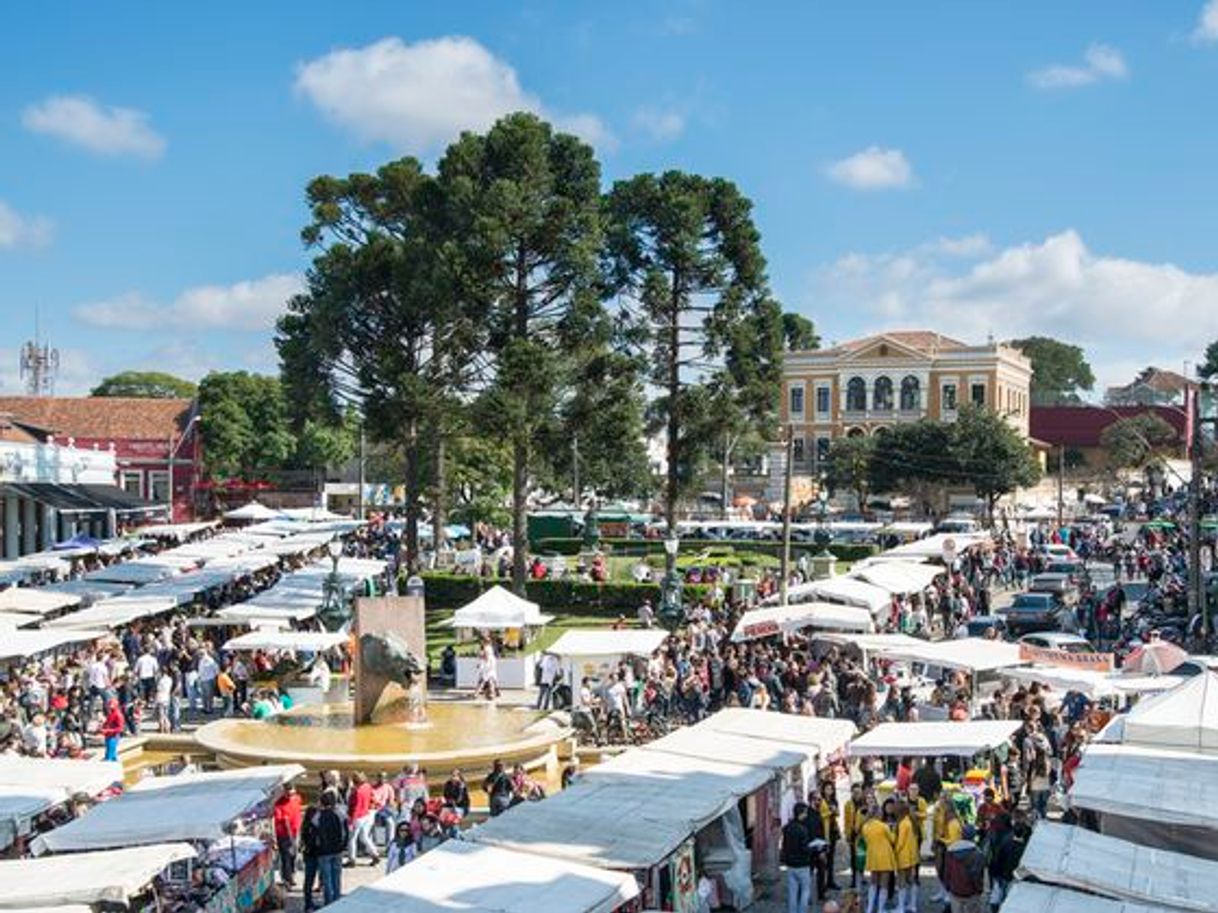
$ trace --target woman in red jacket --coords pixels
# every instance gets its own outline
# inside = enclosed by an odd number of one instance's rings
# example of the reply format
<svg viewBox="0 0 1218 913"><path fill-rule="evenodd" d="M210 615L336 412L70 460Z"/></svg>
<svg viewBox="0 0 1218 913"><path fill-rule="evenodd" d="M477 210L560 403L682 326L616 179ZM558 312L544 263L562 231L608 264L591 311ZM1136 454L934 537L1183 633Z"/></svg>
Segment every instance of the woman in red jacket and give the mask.
<svg viewBox="0 0 1218 913"><path fill-rule="evenodd" d="M111 697L107 706L107 713L100 730L104 740L105 748L104 761L117 761L119 740L126 727L126 721L117 698Z"/></svg>
<svg viewBox="0 0 1218 913"><path fill-rule="evenodd" d="M294 880L299 839L301 831L303 810L301 798L294 785L289 783L273 805L272 817L279 858L281 875L284 885L289 888L295 888Z"/></svg>

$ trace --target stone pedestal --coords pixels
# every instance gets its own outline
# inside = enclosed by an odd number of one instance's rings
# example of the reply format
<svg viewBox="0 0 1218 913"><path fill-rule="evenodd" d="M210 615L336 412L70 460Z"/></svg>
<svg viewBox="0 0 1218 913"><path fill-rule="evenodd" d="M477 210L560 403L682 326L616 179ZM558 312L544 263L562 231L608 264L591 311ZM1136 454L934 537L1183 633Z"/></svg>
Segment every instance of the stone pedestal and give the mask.
<svg viewBox="0 0 1218 913"><path fill-rule="evenodd" d="M812 579L817 580L832 578L835 574L835 569L837 558L832 554L825 550L811 557L811 569Z"/></svg>
<svg viewBox="0 0 1218 913"><path fill-rule="evenodd" d="M405 703L407 723L422 724L426 722L426 648L424 600L418 596L357 597L354 604L354 632L356 640L353 668L354 683L354 717L357 725L372 722L379 707ZM408 689L381 672L365 667L362 639L365 635L385 635L394 638L419 660L422 670L414 678Z"/></svg>

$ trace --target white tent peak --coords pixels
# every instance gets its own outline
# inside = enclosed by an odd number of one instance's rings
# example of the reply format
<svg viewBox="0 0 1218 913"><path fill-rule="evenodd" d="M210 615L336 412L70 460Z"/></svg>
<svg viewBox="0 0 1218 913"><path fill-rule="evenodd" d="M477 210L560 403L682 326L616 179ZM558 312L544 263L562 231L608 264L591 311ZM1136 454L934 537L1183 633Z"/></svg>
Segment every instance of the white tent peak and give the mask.
<svg viewBox="0 0 1218 913"><path fill-rule="evenodd" d="M1184 748L1193 750L1218 752L1218 673L1205 671L1175 688L1140 702L1127 714L1114 720L1101 734L1101 740L1163 748Z"/></svg>
<svg viewBox="0 0 1218 913"><path fill-rule="evenodd" d="M493 629L517 628L547 624L553 617L541 614L539 604L518 596L501 586L495 585L455 612L448 624L453 627L464 628Z"/></svg>
<svg viewBox="0 0 1218 913"><path fill-rule="evenodd" d="M280 512L266 506L255 499L240 507L224 513L224 518L230 520L243 520L258 521L274 519L281 517Z"/></svg>

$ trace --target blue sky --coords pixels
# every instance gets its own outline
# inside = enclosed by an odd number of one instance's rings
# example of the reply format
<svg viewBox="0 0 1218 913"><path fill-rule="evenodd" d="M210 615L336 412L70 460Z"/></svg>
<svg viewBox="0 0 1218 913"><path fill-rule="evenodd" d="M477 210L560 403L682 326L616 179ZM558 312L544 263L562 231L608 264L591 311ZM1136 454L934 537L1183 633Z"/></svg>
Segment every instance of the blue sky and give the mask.
<svg viewBox="0 0 1218 913"><path fill-rule="evenodd" d="M0 339L0 390L17 390L16 348L33 333L35 305L45 333L62 352L61 392L79 392L105 373L129 367L165 369L196 378L211 368L274 369L269 326L309 260L299 241L304 183L315 174L367 169L402 152L433 160L448 139L518 106L537 110L595 143L607 180L674 167L728 177L754 200L775 290L785 305L814 319L828 342L887 327L928 327L971 340L1043 332L1084 345L1104 384L1151 362L1178 369L1218 333L1218 0L1136 2L753 3L659 0L647 3L74 3L13 5L0 32Z"/></svg>

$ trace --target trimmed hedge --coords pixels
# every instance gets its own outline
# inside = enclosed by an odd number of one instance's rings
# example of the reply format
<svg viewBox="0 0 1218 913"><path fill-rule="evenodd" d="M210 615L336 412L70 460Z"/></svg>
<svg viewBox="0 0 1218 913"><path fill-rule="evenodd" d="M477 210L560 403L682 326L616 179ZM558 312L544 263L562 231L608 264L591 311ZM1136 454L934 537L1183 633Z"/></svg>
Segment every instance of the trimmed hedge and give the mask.
<svg viewBox="0 0 1218 913"><path fill-rule="evenodd" d="M585 615L603 615L614 619L619 614L627 614L630 618L644 600L650 600L654 607L660 603L660 586L655 583L618 583L598 584L575 580L528 580L526 587L528 598L551 612L574 612ZM470 602L483 592L497 584L510 586L509 581L448 573L431 572L423 574L426 604L429 610L454 610ZM685 584L683 590L685 601L696 601L709 594L711 587L700 584Z"/></svg>
<svg viewBox="0 0 1218 913"><path fill-rule="evenodd" d="M698 553L709 549L712 554L746 554L750 552L781 556L782 542L770 541L682 539L679 553ZM601 545L615 556L664 555L663 541L658 540L609 538L601 540ZM549 538L539 540L531 545L533 554L575 556L583 550L583 540L576 538ZM872 544L833 543L827 549L840 560L855 562L871 557L878 552L878 547ZM796 559L802 554L815 554L821 550L813 543L791 542L791 555Z"/></svg>

